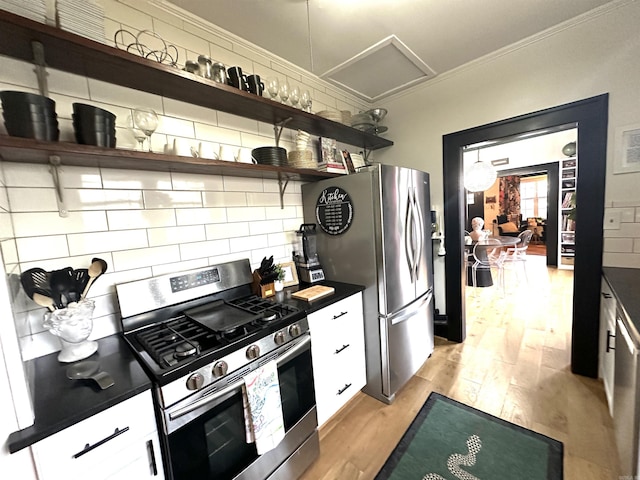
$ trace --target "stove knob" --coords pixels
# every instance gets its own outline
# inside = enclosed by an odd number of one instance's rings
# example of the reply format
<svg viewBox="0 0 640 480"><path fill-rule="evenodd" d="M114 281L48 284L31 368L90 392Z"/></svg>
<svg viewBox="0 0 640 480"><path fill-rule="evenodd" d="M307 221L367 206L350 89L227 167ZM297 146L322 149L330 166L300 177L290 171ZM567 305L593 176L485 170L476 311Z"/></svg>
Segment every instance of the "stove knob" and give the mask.
<svg viewBox="0 0 640 480"><path fill-rule="evenodd" d="M202 387L202 386L204 382L204 377L199 373L194 373L187 379L186 386L188 390L197 390Z"/></svg>
<svg viewBox="0 0 640 480"><path fill-rule="evenodd" d="M260 355L260 348L256 345L251 345L246 351L246 355L247 359L252 360L256 358Z"/></svg>
<svg viewBox="0 0 640 480"><path fill-rule="evenodd" d="M282 331L278 331L274 336L274 342L278 345L282 345L285 341L285 333Z"/></svg>
<svg viewBox="0 0 640 480"><path fill-rule="evenodd" d="M292 324L289 328L289 333L292 337L296 337L300 335L302 333L301 330L300 326L297 324Z"/></svg>
<svg viewBox="0 0 640 480"><path fill-rule="evenodd" d="M213 365L212 372L213 376L217 378L226 375L226 374L228 370L228 364L224 361L218 361Z"/></svg>

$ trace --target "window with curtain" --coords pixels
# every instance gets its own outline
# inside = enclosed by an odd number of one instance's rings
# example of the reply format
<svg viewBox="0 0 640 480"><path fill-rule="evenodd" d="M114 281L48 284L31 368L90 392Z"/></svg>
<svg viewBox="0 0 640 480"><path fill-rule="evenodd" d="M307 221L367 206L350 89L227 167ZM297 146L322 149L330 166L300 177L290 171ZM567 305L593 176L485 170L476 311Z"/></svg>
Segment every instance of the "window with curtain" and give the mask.
<svg viewBox="0 0 640 480"><path fill-rule="evenodd" d="M547 211L547 196L548 188L547 175L540 175L529 177L522 177L520 184L520 197L521 204L520 206L523 219L533 217L538 217L546 219Z"/></svg>

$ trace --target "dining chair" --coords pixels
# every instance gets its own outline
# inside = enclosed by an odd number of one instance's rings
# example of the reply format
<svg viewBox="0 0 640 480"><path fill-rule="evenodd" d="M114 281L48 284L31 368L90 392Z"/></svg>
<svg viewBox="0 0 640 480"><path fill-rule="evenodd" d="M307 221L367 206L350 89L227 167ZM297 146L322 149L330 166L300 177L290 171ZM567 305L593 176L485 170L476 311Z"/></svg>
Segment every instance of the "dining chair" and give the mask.
<svg viewBox="0 0 640 480"><path fill-rule="evenodd" d="M477 273L478 269L486 269L490 270L494 267L498 273L497 283L504 296L504 261L506 257L506 251L501 241L494 238L489 238L481 242L476 243L473 248L473 254L474 262L472 266L472 282L474 289L474 296L478 285L477 278Z"/></svg>
<svg viewBox="0 0 640 480"><path fill-rule="evenodd" d="M527 284L528 284L528 278L526 266L528 246L532 238L533 232L532 230L525 230L518 235L520 241L515 246L507 248L506 252L506 256L504 260L504 265L514 265L521 264L522 266Z"/></svg>

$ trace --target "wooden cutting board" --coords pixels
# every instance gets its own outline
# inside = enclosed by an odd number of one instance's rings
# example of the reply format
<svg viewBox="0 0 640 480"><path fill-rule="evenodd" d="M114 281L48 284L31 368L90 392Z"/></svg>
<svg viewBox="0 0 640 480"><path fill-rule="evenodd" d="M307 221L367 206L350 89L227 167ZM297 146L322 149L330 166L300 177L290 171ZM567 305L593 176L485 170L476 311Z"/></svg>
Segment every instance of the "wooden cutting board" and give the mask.
<svg viewBox="0 0 640 480"><path fill-rule="evenodd" d="M335 289L332 287L317 285L292 293L291 297L295 298L308 301L312 301L334 293Z"/></svg>

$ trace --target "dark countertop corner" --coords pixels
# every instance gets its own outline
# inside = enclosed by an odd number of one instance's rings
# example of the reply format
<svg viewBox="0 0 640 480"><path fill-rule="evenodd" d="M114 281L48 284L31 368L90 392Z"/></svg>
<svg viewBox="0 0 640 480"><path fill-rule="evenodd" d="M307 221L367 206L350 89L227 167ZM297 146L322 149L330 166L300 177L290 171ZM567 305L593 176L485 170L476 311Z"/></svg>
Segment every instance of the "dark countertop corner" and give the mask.
<svg viewBox="0 0 640 480"><path fill-rule="evenodd" d="M277 292L273 299L278 302L282 302L306 311L307 315L314 312L357 293L365 290L364 286L350 284L325 280L311 284L301 283L298 285L287 287L281 292ZM335 287L334 293L310 302L290 297L291 294L316 285L321 285Z"/></svg>
<svg viewBox="0 0 640 480"><path fill-rule="evenodd" d="M114 379L114 385L104 390L100 389L94 380L71 380L66 377L66 370L70 363L60 363L57 359L58 352L24 362L33 399L35 420L33 425L10 435L8 441L9 452L13 453L111 407L140 393L151 388L151 382L121 334L115 334L98 340L98 351L84 360L94 360L100 363L102 371L108 372Z"/></svg>
<svg viewBox="0 0 640 480"><path fill-rule="evenodd" d="M631 268L603 267L603 273L605 278L609 284L618 302L622 307L627 316L639 332L640 330L640 269Z"/></svg>

